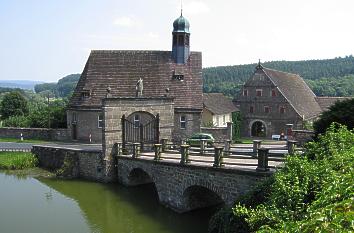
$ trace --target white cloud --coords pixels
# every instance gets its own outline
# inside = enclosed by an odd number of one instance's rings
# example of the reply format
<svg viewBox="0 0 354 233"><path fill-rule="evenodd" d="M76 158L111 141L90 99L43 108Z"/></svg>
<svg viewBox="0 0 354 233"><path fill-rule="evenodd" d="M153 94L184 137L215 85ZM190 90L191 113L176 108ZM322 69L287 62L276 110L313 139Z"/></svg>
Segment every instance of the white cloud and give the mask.
<svg viewBox="0 0 354 233"><path fill-rule="evenodd" d="M137 20L136 20L131 17L124 16L122 17L117 18L114 20L114 24L122 27L132 27L138 25Z"/></svg>
<svg viewBox="0 0 354 233"><path fill-rule="evenodd" d="M159 35L155 33L151 32L150 32L146 34L148 35L147 36L150 38L155 39L159 38Z"/></svg>
<svg viewBox="0 0 354 233"><path fill-rule="evenodd" d="M194 15L203 13L207 13L211 10L210 9L206 3L201 1L192 1L188 3L183 5L183 12L184 12L189 15Z"/></svg>

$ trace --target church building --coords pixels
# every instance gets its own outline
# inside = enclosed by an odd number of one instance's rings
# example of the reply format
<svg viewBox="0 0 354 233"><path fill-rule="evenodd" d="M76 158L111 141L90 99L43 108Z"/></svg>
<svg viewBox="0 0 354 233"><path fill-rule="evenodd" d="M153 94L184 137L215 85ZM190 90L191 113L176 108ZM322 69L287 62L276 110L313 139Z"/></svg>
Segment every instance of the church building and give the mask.
<svg viewBox="0 0 354 233"><path fill-rule="evenodd" d="M67 112L67 126L71 131L73 140L99 142L106 140L140 142L144 140L154 142L163 137L178 141L188 138L193 132L200 132L201 114L203 107L202 80L202 52L190 52L190 25L187 19L182 15L173 22L172 41L172 51L132 50L93 50L90 54L69 104Z"/></svg>

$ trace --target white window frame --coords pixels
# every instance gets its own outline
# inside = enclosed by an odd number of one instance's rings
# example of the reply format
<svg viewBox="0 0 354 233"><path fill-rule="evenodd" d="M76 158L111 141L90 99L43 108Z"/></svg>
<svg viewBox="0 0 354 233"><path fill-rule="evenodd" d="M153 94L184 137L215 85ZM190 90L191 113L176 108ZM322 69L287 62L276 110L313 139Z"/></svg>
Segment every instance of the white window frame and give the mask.
<svg viewBox="0 0 354 233"><path fill-rule="evenodd" d="M104 115L100 114L98 116L98 128L103 128L103 116ZM102 124L100 127L100 122Z"/></svg>
<svg viewBox="0 0 354 233"><path fill-rule="evenodd" d="M78 121L77 112L72 112L72 123L76 124Z"/></svg>
<svg viewBox="0 0 354 233"><path fill-rule="evenodd" d="M181 115L183 116L180 116L180 129L186 129L187 127L187 117L185 115ZM184 123L184 128L183 126ZM184 117L184 121L183 119Z"/></svg>
<svg viewBox="0 0 354 233"><path fill-rule="evenodd" d="M243 96L248 96L248 89L244 89L243 92Z"/></svg>
<svg viewBox="0 0 354 233"><path fill-rule="evenodd" d="M269 106L264 106L264 113L267 113L267 114L271 113L271 107ZM268 113L266 110L266 108L268 108Z"/></svg>

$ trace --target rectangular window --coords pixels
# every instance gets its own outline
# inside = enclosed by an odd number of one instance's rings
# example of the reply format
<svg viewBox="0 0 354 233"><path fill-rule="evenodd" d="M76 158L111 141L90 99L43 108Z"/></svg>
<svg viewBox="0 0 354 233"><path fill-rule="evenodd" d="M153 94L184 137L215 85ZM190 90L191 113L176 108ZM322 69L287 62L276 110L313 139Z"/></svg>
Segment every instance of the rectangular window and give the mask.
<svg viewBox="0 0 354 233"><path fill-rule="evenodd" d="M134 127L137 128L140 126L140 116L138 115L134 115Z"/></svg>
<svg viewBox="0 0 354 233"><path fill-rule="evenodd" d="M279 110L280 114L284 114L285 112L285 107L281 106L280 106Z"/></svg>
<svg viewBox="0 0 354 233"><path fill-rule="evenodd" d="M180 128L182 129L186 129L186 122L187 124L186 116L180 116Z"/></svg>
<svg viewBox="0 0 354 233"><path fill-rule="evenodd" d="M265 114L266 113L270 113L271 112L271 108L269 106L265 106L264 109Z"/></svg>
<svg viewBox="0 0 354 233"><path fill-rule="evenodd" d="M260 97L261 95L262 97L262 89L256 89L256 96Z"/></svg>
<svg viewBox="0 0 354 233"><path fill-rule="evenodd" d="M72 114L72 123L75 124L77 123L77 114L78 113L74 112Z"/></svg>
<svg viewBox="0 0 354 233"><path fill-rule="evenodd" d="M227 124L226 123L226 117L227 116L223 115L223 125Z"/></svg>
<svg viewBox="0 0 354 233"><path fill-rule="evenodd" d="M276 90L272 90L271 92L271 96L274 97L276 97Z"/></svg>
<svg viewBox="0 0 354 233"><path fill-rule="evenodd" d="M254 107L252 106L250 106L249 111L250 113L254 113Z"/></svg>
<svg viewBox="0 0 354 233"><path fill-rule="evenodd" d="M103 126L103 116L104 115L100 114L98 116L98 128L102 128Z"/></svg>
<svg viewBox="0 0 354 233"><path fill-rule="evenodd" d="M244 89L246 90L243 90L243 96L248 96L248 90Z"/></svg>

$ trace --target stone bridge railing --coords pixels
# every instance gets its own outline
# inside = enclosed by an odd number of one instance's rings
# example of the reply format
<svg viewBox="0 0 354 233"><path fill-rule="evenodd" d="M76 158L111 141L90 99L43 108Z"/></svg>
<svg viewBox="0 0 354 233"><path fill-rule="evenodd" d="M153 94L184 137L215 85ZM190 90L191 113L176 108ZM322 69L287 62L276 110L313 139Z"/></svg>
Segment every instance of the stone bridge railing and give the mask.
<svg viewBox="0 0 354 233"><path fill-rule="evenodd" d="M269 176L273 173L272 167L267 163L271 160L277 160L274 156L274 152L270 152L271 148L262 148L260 141L255 141L251 151L237 152L235 147L233 147L229 144L223 147L219 146L212 148L207 148L204 141L199 148L192 148L188 145L173 145L163 140L161 144L156 144L153 146L154 152L146 152L140 151L140 143L134 143L123 149L119 143L115 144L115 153L117 160L117 173L118 181L125 185L130 186L148 183L154 183L161 203L179 212L183 212L195 209L218 204L223 203L228 206L232 206L237 198L241 195L252 189L259 181ZM295 142L289 142L287 146L280 148L292 153L296 152ZM256 167L256 169L250 169L249 161L256 161L251 165ZM273 147L272 149L281 149Z"/></svg>

